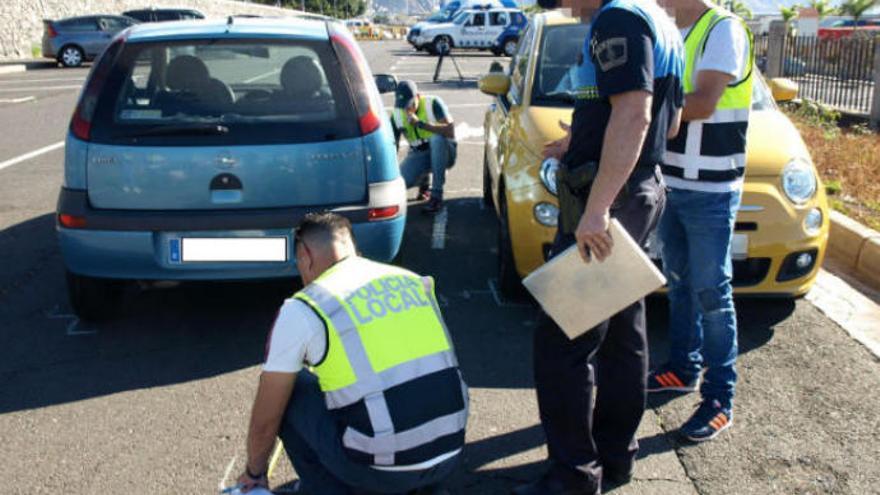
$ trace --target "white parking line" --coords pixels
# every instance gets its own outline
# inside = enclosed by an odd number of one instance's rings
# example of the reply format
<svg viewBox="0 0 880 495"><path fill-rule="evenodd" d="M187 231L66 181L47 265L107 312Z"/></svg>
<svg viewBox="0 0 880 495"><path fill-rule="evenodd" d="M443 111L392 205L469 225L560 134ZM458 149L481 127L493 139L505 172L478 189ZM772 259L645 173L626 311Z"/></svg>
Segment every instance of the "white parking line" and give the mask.
<svg viewBox="0 0 880 495"><path fill-rule="evenodd" d="M61 86L55 86L33 87L26 87L4 88L0 88L0 92L11 92L34 91L53 91L57 90L80 89L83 85L63 85Z"/></svg>
<svg viewBox="0 0 880 495"><path fill-rule="evenodd" d="M441 250L445 248L446 230L448 219L448 209L444 206L441 211L436 214L433 225L432 234L432 249Z"/></svg>
<svg viewBox="0 0 880 495"><path fill-rule="evenodd" d="M218 487L219 492L223 490L227 487L227 481L231 473L235 463L237 459L237 455L234 455L228 464L224 472L224 474L220 481Z"/></svg>
<svg viewBox="0 0 880 495"><path fill-rule="evenodd" d="M35 100L35 96L27 96L25 97L0 99L0 104L17 103L21 103L33 100Z"/></svg>
<svg viewBox="0 0 880 495"><path fill-rule="evenodd" d="M273 70L265 73L243 81L245 83L252 83L280 72L280 69L275 69Z"/></svg>
<svg viewBox="0 0 880 495"><path fill-rule="evenodd" d="M66 78L44 79L29 79L25 78L7 79L0 80L0 84L17 83L49 82L84 82L85 78L82 77L78 78Z"/></svg>
<svg viewBox="0 0 880 495"><path fill-rule="evenodd" d="M30 159L55 150L61 148L66 144L63 140L52 144L10 159L2 162L0 162L0 171L6 168Z"/></svg>

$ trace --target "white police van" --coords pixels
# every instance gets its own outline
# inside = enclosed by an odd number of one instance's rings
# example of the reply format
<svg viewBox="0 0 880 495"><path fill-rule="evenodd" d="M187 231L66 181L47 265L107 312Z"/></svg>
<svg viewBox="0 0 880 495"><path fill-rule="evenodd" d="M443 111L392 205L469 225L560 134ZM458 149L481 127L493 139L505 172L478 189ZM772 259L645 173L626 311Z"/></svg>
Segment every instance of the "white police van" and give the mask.
<svg viewBox="0 0 880 495"><path fill-rule="evenodd" d="M413 45L418 49L424 49L433 54L446 54L453 48L464 49L497 50L499 46L504 48L504 43L496 43L504 33L513 33L515 46L515 37L519 31L508 29L526 25L527 19L520 9L500 7L492 7L487 9L465 9L460 12L449 22L425 26L412 41Z"/></svg>

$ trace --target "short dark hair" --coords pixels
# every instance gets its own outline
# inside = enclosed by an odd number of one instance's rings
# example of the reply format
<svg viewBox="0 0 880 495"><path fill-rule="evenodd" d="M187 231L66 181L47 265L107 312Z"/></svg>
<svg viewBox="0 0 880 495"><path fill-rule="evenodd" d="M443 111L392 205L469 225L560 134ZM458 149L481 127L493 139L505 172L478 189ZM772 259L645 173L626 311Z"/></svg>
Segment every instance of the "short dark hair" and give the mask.
<svg viewBox="0 0 880 495"><path fill-rule="evenodd" d="M295 240L298 241L306 240L317 243L324 244L330 244L338 240L350 239L354 245L354 237L351 223L346 217L330 212L313 212L305 215L296 228L295 233Z"/></svg>

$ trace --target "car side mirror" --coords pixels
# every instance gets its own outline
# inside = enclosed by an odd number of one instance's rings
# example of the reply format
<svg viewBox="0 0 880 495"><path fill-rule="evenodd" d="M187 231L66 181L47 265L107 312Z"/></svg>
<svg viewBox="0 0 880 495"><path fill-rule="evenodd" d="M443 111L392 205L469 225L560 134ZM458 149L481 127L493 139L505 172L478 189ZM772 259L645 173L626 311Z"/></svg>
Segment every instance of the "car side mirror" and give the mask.
<svg viewBox="0 0 880 495"><path fill-rule="evenodd" d="M388 74L379 74L374 76L375 82L378 90L380 94L384 94L391 93L396 91L398 82L396 77L392 75Z"/></svg>
<svg viewBox="0 0 880 495"><path fill-rule="evenodd" d="M770 90L775 101L780 102L785 102L794 100L798 94L798 84L791 80L786 78L774 78L769 81Z"/></svg>
<svg viewBox="0 0 880 495"><path fill-rule="evenodd" d="M511 82L510 77L502 73L491 73L484 76L479 80L479 89L484 93L491 96L501 96L506 94L510 91Z"/></svg>

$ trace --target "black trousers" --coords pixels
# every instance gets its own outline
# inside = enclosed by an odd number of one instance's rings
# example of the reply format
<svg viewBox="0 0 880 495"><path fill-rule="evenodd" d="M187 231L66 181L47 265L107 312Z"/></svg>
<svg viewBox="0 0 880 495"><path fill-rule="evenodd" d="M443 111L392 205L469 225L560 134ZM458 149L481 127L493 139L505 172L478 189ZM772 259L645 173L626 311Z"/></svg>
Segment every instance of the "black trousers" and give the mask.
<svg viewBox="0 0 880 495"><path fill-rule="evenodd" d="M630 306L577 339L570 340L546 314L534 335L534 364L536 387L541 420L545 431L550 459L553 463L571 468L578 468L600 483L603 468L623 473L632 468L638 446L635 435L645 408L648 353L645 326L645 306L643 299ZM651 231L655 228L665 203L665 191L659 172L641 169L628 182L627 192L612 209L612 213L636 241L643 245ZM575 242L573 236L557 234L552 253L560 253ZM594 384L597 388L594 402Z"/></svg>

